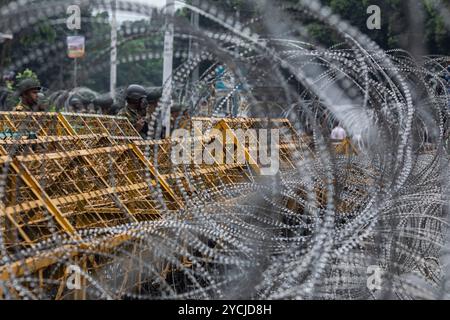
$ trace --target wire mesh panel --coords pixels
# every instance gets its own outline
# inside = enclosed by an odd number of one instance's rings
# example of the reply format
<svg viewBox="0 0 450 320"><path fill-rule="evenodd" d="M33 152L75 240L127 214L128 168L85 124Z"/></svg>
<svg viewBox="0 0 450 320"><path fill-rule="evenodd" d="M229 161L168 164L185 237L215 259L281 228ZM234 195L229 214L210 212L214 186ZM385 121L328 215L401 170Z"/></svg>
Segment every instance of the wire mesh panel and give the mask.
<svg viewBox="0 0 450 320"><path fill-rule="evenodd" d="M60 235L78 242L70 246L51 242L53 247L51 253L29 257L30 261L15 261L0 268L0 277L8 278L11 272L17 275L24 275L26 269L41 280L41 287L51 291L54 298L72 297L73 292L63 285L67 278L69 261L82 266L85 271L97 275L124 267L125 272L130 269L118 263L115 253L128 246L134 246L138 240L129 238L122 234L112 236L99 230L109 230L114 227L130 229L132 225L142 222L156 221L168 213L177 213L193 204L231 204L256 192L252 188L239 187L259 180L258 173L247 157L239 163L234 155L230 164L226 160L227 153L236 151L238 145L243 146L245 152L258 151L259 144L250 145L238 135L232 136L230 149L225 135L228 130L249 130L251 136L260 129L279 129L280 169L284 174L294 169L299 156L292 156L297 152L307 152L306 144L297 136L287 120L233 119L193 118L202 128L191 126L189 131L195 135L184 141L185 162L174 162L173 156L174 148L180 145L180 140L143 140L125 118L69 114L47 114L6 113L0 115L0 124L7 133L0 141L0 156L1 174L7 178L1 194L1 222L0 227L8 252L15 254L26 248L41 245L52 237ZM216 151L208 147L218 142L224 158L216 157ZM26 126L35 131L35 135L23 134L17 129ZM155 274L164 273L166 262L161 261L161 266L151 272ZM208 129L219 129L219 136L211 135ZM145 283L146 279L132 280L133 285ZM89 284L85 284L85 291L77 298L84 298ZM141 249L140 254L153 254ZM171 261L168 265L175 266L177 262ZM44 279L52 279L48 284ZM19 267L10 269L14 264ZM92 231L92 236L85 236Z"/></svg>
<svg viewBox="0 0 450 320"><path fill-rule="evenodd" d="M62 152L69 151L73 149L81 149L85 148L87 149L99 147L107 147L115 144L115 142L109 139L107 135L90 135L86 136L60 136L38 137L34 139L23 138L19 139L15 138L0 140L0 154L13 156L16 155L26 155Z"/></svg>
<svg viewBox="0 0 450 320"><path fill-rule="evenodd" d="M158 172L160 180L168 184L169 188L175 193L177 197L187 199L194 195L198 196L202 193L207 193L211 191L215 191L220 186L251 180L246 163L233 164L226 164L223 158L210 164L203 162L203 155L208 152L205 148L211 141L211 137L193 137L184 141L162 140L136 141L135 143ZM184 154L182 163L172 160L176 156L179 148L183 149ZM224 144L221 145L225 152ZM174 146L178 146L176 151ZM200 156L196 156L198 152Z"/></svg>
<svg viewBox="0 0 450 320"><path fill-rule="evenodd" d="M119 117L81 114L67 113L61 113L62 121L66 121L76 135L99 134L106 134L112 137L118 137L134 139L141 139L140 135L137 132L128 120L128 119Z"/></svg>
<svg viewBox="0 0 450 320"><path fill-rule="evenodd" d="M91 135L94 134L107 135L111 137L127 138L132 139L141 139L141 138L129 121L125 118L110 116L82 114L65 113L57 114L59 113L21 112L0 112L0 137L5 138L11 137L34 136L42 137L47 136Z"/></svg>
<svg viewBox="0 0 450 320"><path fill-rule="evenodd" d="M108 134L107 130L101 123L96 116L89 116L81 114L72 114L68 113L66 114L62 114L63 117L67 122L73 130L76 135L99 134Z"/></svg>
<svg viewBox="0 0 450 320"><path fill-rule="evenodd" d="M138 221L147 221L160 217L161 202L153 195L155 181L150 175L147 167L128 145L110 146L111 141L104 136L92 135L84 137L47 137L31 140L25 139L0 142L0 153L17 155L14 159L4 156L1 162L3 173L7 178L2 199L2 232L6 240L6 247L14 251L46 239L59 232L72 233L78 230L89 228L108 227ZM167 196L166 208L174 209L179 207Z"/></svg>
<svg viewBox="0 0 450 320"><path fill-rule="evenodd" d="M3 134L16 131L16 129L13 122L11 122L10 118L7 116L11 113L0 112L0 129Z"/></svg>
<svg viewBox="0 0 450 320"><path fill-rule="evenodd" d="M47 239L51 236L63 232L63 228L59 224L46 208L46 205L38 191L34 187L33 183L25 173L25 171L19 164L8 157L1 157L0 162L1 174L7 176L6 182L2 189L1 198L1 209L0 216L1 222L0 229L3 235L6 249L12 253L15 253L24 248L28 248L38 242Z"/></svg>
<svg viewBox="0 0 450 320"><path fill-rule="evenodd" d="M296 169L296 162L304 157L306 153L313 154L309 146L310 142L306 139L298 134L287 119L265 119L241 118L209 120L200 118L201 121L220 129L232 136L227 138L232 141L240 148L244 151L246 160L252 164L252 168L258 172L266 165L270 164L270 158L277 162L278 169L283 171Z"/></svg>
<svg viewBox="0 0 450 320"><path fill-rule="evenodd" d="M57 113L43 113L37 112L33 113L25 112L0 112L0 128L4 133L9 131L15 133L15 136L63 136L70 135L68 131L60 121Z"/></svg>
<svg viewBox="0 0 450 320"><path fill-rule="evenodd" d="M127 137L131 139L140 139L142 138L127 118L115 117L102 117L98 119L102 122L104 127L108 130L109 135L113 136L122 137Z"/></svg>
<svg viewBox="0 0 450 320"><path fill-rule="evenodd" d="M172 172L177 169L173 164L171 160L172 141L169 138L164 140L147 140L135 141L134 144L139 147L141 151L152 165L158 168L158 172L161 174L166 174Z"/></svg>
<svg viewBox="0 0 450 320"><path fill-rule="evenodd" d="M158 214L157 202L151 199L151 193L147 184L141 177L145 177L147 169L143 163L135 156L130 148L126 146L116 146L103 148L79 150L60 153L54 153L36 156L19 157L19 161L25 165L62 213L75 228L90 228L110 226L137 221L136 215L145 215L148 220Z"/></svg>

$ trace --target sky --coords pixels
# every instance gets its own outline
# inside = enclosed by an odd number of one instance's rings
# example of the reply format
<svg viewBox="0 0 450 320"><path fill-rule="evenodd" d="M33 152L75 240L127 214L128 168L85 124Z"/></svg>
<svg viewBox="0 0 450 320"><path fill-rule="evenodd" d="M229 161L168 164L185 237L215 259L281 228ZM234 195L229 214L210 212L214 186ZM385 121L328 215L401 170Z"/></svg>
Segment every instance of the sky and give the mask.
<svg viewBox="0 0 450 320"><path fill-rule="evenodd" d="M137 20L141 19L146 17L141 15L136 14L120 13L118 13L117 17L119 22L122 22L132 20ZM132 2L148 4L154 5L161 8L166 4L166 0L127 0L131 2ZM180 8L180 5L175 6Z"/></svg>
<svg viewBox="0 0 450 320"><path fill-rule="evenodd" d="M165 5L166 1L167 0L132 0L132 2L139 2L144 3L153 4L157 6L161 6Z"/></svg>

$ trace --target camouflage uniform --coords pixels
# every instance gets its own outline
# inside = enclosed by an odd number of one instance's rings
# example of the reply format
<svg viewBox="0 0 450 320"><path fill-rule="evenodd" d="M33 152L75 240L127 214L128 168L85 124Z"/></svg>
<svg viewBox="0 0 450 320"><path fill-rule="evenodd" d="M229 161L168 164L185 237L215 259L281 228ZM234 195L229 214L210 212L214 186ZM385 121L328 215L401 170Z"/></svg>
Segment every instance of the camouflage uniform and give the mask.
<svg viewBox="0 0 450 320"><path fill-rule="evenodd" d="M126 117L139 132L142 137L146 136L148 129L148 125L147 121L142 122L143 118L145 121L147 114L147 106L146 102L148 93L145 88L139 85L133 84L128 87L125 94L126 106L118 112L118 116ZM142 123L143 127L141 128Z"/></svg>
<svg viewBox="0 0 450 320"><path fill-rule="evenodd" d="M124 117L128 119L132 125L136 128L138 121L145 117L132 108L128 107L130 106L126 106L120 110L117 114L117 116ZM142 137L146 137L146 136L148 132L148 125L147 121L146 121L142 129L138 132Z"/></svg>
<svg viewBox="0 0 450 320"><path fill-rule="evenodd" d="M15 107L14 106L13 111L18 112L32 112L34 111L31 107L27 106L22 103L20 103Z"/></svg>
<svg viewBox="0 0 450 320"><path fill-rule="evenodd" d="M130 122L134 125L143 117L135 110L134 110L128 106L123 107L125 108L120 109L118 113L117 112L117 116L124 117L128 118Z"/></svg>

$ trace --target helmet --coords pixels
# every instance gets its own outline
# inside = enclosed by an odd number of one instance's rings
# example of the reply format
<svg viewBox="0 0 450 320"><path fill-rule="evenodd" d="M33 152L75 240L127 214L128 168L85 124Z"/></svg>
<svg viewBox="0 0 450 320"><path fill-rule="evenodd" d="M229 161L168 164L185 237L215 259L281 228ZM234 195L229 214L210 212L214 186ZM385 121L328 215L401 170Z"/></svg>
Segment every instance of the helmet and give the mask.
<svg viewBox="0 0 450 320"><path fill-rule="evenodd" d="M48 101L48 100L44 93L39 92L38 95L38 102L43 103Z"/></svg>
<svg viewBox="0 0 450 320"><path fill-rule="evenodd" d="M17 89L18 95L21 96L30 90L41 90L41 87L39 81L36 80L31 78L28 78L23 80L18 84Z"/></svg>
<svg viewBox="0 0 450 320"><path fill-rule="evenodd" d="M114 104L114 100L109 96L105 96L103 97L99 97L97 98L93 101L94 105L103 108L109 108Z"/></svg>
<svg viewBox="0 0 450 320"><path fill-rule="evenodd" d="M149 102L157 102L162 96L162 87L152 87L148 89L147 100Z"/></svg>
<svg viewBox="0 0 450 320"><path fill-rule="evenodd" d="M82 98L77 95L73 95L70 99L69 101L69 105L72 106L77 106L84 105L84 102Z"/></svg>
<svg viewBox="0 0 450 320"><path fill-rule="evenodd" d="M143 87L139 85L131 85L127 88L126 93L126 100L136 101L140 101L142 98L146 98L147 96L147 92L144 87Z"/></svg>
<svg viewBox="0 0 450 320"><path fill-rule="evenodd" d="M75 95L82 100L83 105L87 106L92 103L97 98L97 94L95 92L88 88L84 87L80 87L72 90L73 95Z"/></svg>
<svg viewBox="0 0 450 320"><path fill-rule="evenodd" d="M171 107L171 113L178 113L183 111L183 112L188 110L188 106L183 104L173 104Z"/></svg>

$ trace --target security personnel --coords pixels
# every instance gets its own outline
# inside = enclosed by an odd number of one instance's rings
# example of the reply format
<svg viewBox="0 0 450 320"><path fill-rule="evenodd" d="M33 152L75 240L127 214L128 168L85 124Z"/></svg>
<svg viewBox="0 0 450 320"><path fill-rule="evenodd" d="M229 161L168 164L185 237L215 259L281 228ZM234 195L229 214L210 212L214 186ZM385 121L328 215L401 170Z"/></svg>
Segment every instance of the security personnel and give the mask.
<svg viewBox="0 0 450 320"><path fill-rule="evenodd" d="M93 102L93 103L99 114L108 115L112 115L113 105L114 105L114 101L111 97L107 95L108 96L104 96L96 98Z"/></svg>
<svg viewBox="0 0 450 320"><path fill-rule="evenodd" d="M68 111L72 113L86 113L86 110L84 100L79 96L75 94L76 95L72 95L68 102Z"/></svg>
<svg viewBox="0 0 450 320"><path fill-rule="evenodd" d="M94 114L96 113L94 104L93 103L97 96L93 91L87 88L81 88L77 89L76 94L82 101L83 106L79 111L78 109L78 113L90 114Z"/></svg>
<svg viewBox="0 0 450 320"><path fill-rule="evenodd" d="M148 131L147 112L148 103L147 98L147 92L143 86L133 84L128 87L125 94L126 106L120 110L117 115L119 116L128 118L131 123L140 134L145 137Z"/></svg>
<svg viewBox="0 0 450 320"><path fill-rule="evenodd" d="M39 92L38 95L38 101L37 110L40 112L48 112L49 110L49 101L47 97L46 97L44 93Z"/></svg>
<svg viewBox="0 0 450 320"><path fill-rule="evenodd" d="M21 81L18 85L18 94L20 97L20 101L18 105L12 111L29 112L38 111L39 93L41 89L40 83L37 80L29 78L30 79L25 79Z"/></svg>
<svg viewBox="0 0 450 320"><path fill-rule="evenodd" d="M183 104L175 104L171 106L171 131L172 133L175 129L182 128L186 128L188 124L189 118L188 106L187 106Z"/></svg>
<svg viewBox="0 0 450 320"><path fill-rule="evenodd" d="M149 112L152 113L154 112L158 104L158 103L162 96L162 87L152 87L148 89L147 100L149 104Z"/></svg>

